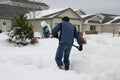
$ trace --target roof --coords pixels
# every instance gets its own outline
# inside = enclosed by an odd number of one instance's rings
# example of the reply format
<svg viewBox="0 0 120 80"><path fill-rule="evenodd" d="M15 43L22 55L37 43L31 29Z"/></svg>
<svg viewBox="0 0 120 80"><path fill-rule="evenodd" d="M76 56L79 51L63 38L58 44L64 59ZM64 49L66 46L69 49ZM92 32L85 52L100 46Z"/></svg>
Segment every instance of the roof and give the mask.
<svg viewBox="0 0 120 80"><path fill-rule="evenodd" d="M52 9L40 11L35 11L35 19L39 19L44 17L49 18L51 18L55 16L55 14L56 16L58 12L59 14L59 12L64 10L64 8L60 9ZM28 19L33 19L34 17L34 12L33 11L29 11L31 12L26 14Z"/></svg>
<svg viewBox="0 0 120 80"><path fill-rule="evenodd" d="M75 11L78 15L86 15L86 14L83 10L80 9Z"/></svg>
<svg viewBox="0 0 120 80"><path fill-rule="evenodd" d="M70 8L62 8L60 9L52 9L40 11L35 11L35 18L34 16L34 12L30 11L32 12L26 14L28 19L34 19L32 18L39 19L48 18L52 18L56 16L69 9L73 11L76 15L82 19L79 15Z"/></svg>
<svg viewBox="0 0 120 80"><path fill-rule="evenodd" d="M106 17L113 17L118 16L120 15L111 14L101 13L97 13L100 14Z"/></svg>
<svg viewBox="0 0 120 80"><path fill-rule="evenodd" d="M50 7L44 3L30 1L24 0L1 0L0 3L0 18L13 18L13 17L18 15L19 14L24 14L28 12L33 10L33 8L27 7L29 5L23 6L24 5L26 4L22 4L22 5L20 3L26 3L32 5L34 4L39 6L40 7L39 10L49 9L48 8ZM11 2L9 1L16 2L21 2L17 4L15 5L10 4ZM34 9L37 10L39 9ZM21 5L17 5L19 4Z"/></svg>
<svg viewBox="0 0 120 80"><path fill-rule="evenodd" d="M11 0L9 1L18 2L25 3L37 5L44 6L49 8L49 6L47 4L40 2L31 1L27 0L29 1L25 0Z"/></svg>
<svg viewBox="0 0 120 80"><path fill-rule="evenodd" d="M114 15L114 14L105 14L105 13L98 13L98 14L87 15L86 17L84 14L83 18L85 20L86 23L98 23L101 24L102 23L102 24L108 24L110 21L114 20L116 17L118 17L119 15ZM93 17L98 16L101 17L101 20L98 21L95 21L92 19ZM113 22L119 22L119 20L117 20ZM101 16L103 16L102 18ZM100 16L100 15L102 15Z"/></svg>
<svg viewBox="0 0 120 80"><path fill-rule="evenodd" d="M33 8L36 10L42 10L49 9L49 6L46 4L42 2L28 1L30 0L26 1L28 0L1 0L0 3L0 4L4 4L14 6L18 6L23 7L30 8L34 9Z"/></svg>
<svg viewBox="0 0 120 80"><path fill-rule="evenodd" d="M120 23L120 19L117 19L112 22L113 23Z"/></svg>
<svg viewBox="0 0 120 80"><path fill-rule="evenodd" d="M26 8L18 7L16 5L16 7L8 5L5 5L1 4L0 7L0 18L12 18L17 15L20 14L26 13L28 10Z"/></svg>
<svg viewBox="0 0 120 80"><path fill-rule="evenodd" d="M106 23L106 24L115 23L120 24L120 16L115 17L113 20L112 20Z"/></svg>

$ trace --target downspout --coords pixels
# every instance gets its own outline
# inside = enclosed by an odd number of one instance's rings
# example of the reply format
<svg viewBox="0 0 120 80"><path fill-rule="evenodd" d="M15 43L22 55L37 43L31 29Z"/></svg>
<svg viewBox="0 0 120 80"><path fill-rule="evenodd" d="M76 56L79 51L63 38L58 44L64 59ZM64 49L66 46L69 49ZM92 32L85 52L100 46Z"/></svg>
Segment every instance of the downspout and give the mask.
<svg viewBox="0 0 120 80"><path fill-rule="evenodd" d="M101 30L102 26L102 20L100 20L100 25L98 26L99 30L98 29L99 32L97 33L101 33L102 28Z"/></svg>
<svg viewBox="0 0 120 80"><path fill-rule="evenodd" d="M82 33L84 31L83 27L84 21L83 19L82 21Z"/></svg>
<svg viewBox="0 0 120 80"><path fill-rule="evenodd" d="M112 22L113 32L113 38L115 33L114 25Z"/></svg>
<svg viewBox="0 0 120 80"><path fill-rule="evenodd" d="M51 17L51 26L50 26L52 30L52 24L53 26L52 21L53 17L52 19Z"/></svg>

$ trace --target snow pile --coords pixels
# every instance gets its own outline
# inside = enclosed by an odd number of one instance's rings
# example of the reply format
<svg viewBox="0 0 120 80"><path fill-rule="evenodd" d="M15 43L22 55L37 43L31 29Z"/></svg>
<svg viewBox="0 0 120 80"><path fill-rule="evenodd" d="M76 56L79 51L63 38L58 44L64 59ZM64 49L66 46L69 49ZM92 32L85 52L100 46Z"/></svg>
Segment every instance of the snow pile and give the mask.
<svg viewBox="0 0 120 80"><path fill-rule="evenodd" d="M54 59L56 50L58 45L58 40L56 39L39 39L39 43L34 45L30 45L23 47L15 47L15 45L8 43L6 39L7 39L7 36L3 33L1 34L0 35L0 76L0 80L120 80L120 69L119 71L120 63L120 37L112 37L112 34L107 34L107 33L95 35L85 35L86 41L87 39L87 43L88 44L84 45L84 50L80 52L74 46L72 49L70 59L71 63L70 70L68 71L59 70L57 67Z"/></svg>

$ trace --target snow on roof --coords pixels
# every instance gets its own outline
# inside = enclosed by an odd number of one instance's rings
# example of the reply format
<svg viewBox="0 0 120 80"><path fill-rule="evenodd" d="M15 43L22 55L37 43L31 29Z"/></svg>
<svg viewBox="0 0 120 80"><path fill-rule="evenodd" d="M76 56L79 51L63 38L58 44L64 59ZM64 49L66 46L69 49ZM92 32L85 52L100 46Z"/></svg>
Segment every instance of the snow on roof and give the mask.
<svg viewBox="0 0 120 80"><path fill-rule="evenodd" d="M28 20L29 19L34 19L32 18L38 19L43 17L44 16L49 15L55 13L56 13L56 14L49 17L53 17L53 16L57 15L57 12L59 12L66 9L67 8L62 8L60 9L52 9L40 11L35 11L35 16L33 11L32 11L26 14Z"/></svg>
<svg viewBox="0 0 120 80"><path fill-rule="evenodd" d="M80 15L80 17L84 18L93 14L88 14L86 15Z"/></svg>
<svg viewBox="0 0 120 80"><path fill-rule="evenodd" d="M104 24L110 24L114 21L118 19L120 19L120 16L115 17L113 20L112 20Z"/></svg>
<svg viewBox="0 0 120 80"><path fill-rule="evenodd" d="M84 18L92 15L94 14L88 14L84 15L80 15L80 18L81 16L84 20ZM87 21L86 19L84 23L88 23L88 19Z"/></svg>

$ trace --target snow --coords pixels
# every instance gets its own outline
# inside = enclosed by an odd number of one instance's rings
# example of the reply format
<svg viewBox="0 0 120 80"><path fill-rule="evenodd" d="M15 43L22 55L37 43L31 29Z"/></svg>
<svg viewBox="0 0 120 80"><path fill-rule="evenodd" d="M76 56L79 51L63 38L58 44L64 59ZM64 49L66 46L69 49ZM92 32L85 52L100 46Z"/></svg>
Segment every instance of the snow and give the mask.
<svg viewBox="0 0 120 80"><path fill-rule="evenodd" d="M115 17L113 20L112 20L104 24L109 24L118 19L120 19L120 16ZM119 24L118 22L117 24Z"/></svg>
<svg viewBox="0 0 120 80"><path fill-rule="evenodd" d="M51 29L49 23L48 25L46 21L42 21L41 24L42 28L43 27L47 26L48 29L51 34Z"/></svg>
<svg viewBox="0 0 120 80"><path fill-rule="evenodd" d="M34 32L34 37L36 37L40 39L41 37L42 39L42 36L40 32Z"/></svg>
<svg viewBox="0 0 120 80"><path fill-rule="evenodd" d="M9 43L7 40L8 37L7 36L5 33L1 33L3 34L0 34L0 80L120 80L120 55L120 37L118 36L112 37L112 34L108 33L104 33L95 35L84 35L85 39L87 40L87 44L83 46L83 51L78 51L74 46L72 49L70 59L71 63L70 70L68 71L61 70L57 68L56 64L54 59L56 50L58 45L58 40L54 38L44 39L39 39L39 43L32 45L30 44L24 47L18 47L14 44ZM78 45L77 44L76 41L74 44Z"/></svg>
<svg viewBox="0 0 120 80"><path fill-rule="evenodd" d="M85 17L93 15L94 14L87 14L85 15L80 15L80 17L85 18Z"/></svg>
<svg viewBox="0 0 120 80"><path fill-rule="evenodd" d="M57 14L55 14L49 17L50 18L51 18L56 15L57 15L58 12L62 11L68 8L60 8L58 9L52 9L40 11L36 11L34 12L32 11L26 14L28 20L29 19L34 19L32 18L38 19L42 18L44 16L49 15L55 13Z"/></svg>

